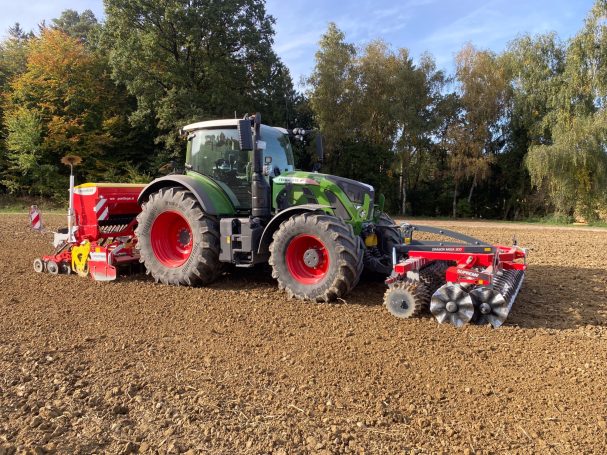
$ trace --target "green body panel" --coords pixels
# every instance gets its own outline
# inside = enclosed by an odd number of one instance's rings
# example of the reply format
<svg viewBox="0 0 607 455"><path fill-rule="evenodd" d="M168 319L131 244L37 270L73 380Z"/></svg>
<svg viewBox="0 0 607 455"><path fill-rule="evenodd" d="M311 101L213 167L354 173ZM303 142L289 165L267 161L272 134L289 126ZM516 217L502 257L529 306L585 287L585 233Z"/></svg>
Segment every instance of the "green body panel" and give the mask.
<svg viewBox="0 0 607 455"><path fill-rule="evenodd" d="M234 205L225 191L221 188L217 182L208 177L196 172L189 171L185 174L195 179L204 187L206 193L215 206L216 214L222 216L232 216L236 215L236 211Z"/></svg>
<svg viewBox="0 0 607 455"><path fill-rule="evenodd" d="M361 203L352 202L338 184L331 180L332 176L314 172L294 171L285 173L271 180L272 194L272 207L275 214L284 208L312 203L326 206L327 213L341 218L353 226L355 233L359 234L365 224L376 221L381 211L381 207L377 206L367 193ZM195 179L203 186L208 197L212 200L216 215L223 217L239 215L234 203L226 191L215 181L209 177L193 171L188 171L187 175ZM380 194L380 203L382 198Z"/></svg>
<svg viewBox="0 0 607 455"><path fill-rule="evenodd" d="M352 202L336 182L332 180L332 176L315 172L295 171L282 174L272 180L272 206L276 212L287 207L313 203L327 206L327 213L340 217L353 226L355 233L359 234L364 224L373 220L375 210L370 196L366 193L363 200L358 202Z"/></svg>

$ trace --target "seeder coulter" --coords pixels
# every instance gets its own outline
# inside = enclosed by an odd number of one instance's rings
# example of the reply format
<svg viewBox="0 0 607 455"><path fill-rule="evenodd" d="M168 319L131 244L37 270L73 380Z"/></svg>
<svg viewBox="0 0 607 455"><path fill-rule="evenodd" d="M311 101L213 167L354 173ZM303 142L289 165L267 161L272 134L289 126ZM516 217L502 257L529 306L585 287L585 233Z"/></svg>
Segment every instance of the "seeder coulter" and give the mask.
<svg viewBox="0 0 607 455"><path fill-rule="evenodd" d="M386 281L388 288L384 297L384 302L389 312L395 316L403 318L419 315L429 310L439 323L449 323L459 327L469 322L480 324L488 323L497 328L504 323L520 290L525 276L527 251L515 244L510 247L490 244L454 231L427 226L419 226L406 224L401 227L405 242L395 247L393 253L393 273ZM430 241L420 241L412 239L414 232L423 232L450 238L458 242ZM398 261L399 254L404 258Z"/></svg>

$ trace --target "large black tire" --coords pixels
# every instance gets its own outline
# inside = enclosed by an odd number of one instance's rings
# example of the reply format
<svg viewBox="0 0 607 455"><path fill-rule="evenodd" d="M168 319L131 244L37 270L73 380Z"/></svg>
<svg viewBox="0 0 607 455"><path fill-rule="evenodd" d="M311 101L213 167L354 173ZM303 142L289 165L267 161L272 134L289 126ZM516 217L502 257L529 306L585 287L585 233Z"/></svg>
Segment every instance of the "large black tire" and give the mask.
<svg viewBox="0 0 607 455"><path fill-rule="evenodd" d="M403 243L402 233L392 218L386 214L382 212L379 217L378 222L376 225L376 230L378 237L378 247L383 254L391 257L393 248L395 246Z"/></svg>
<svg viewBox="0 0 607 455"><path fill-rule="evenodd" d="M135 231L138 239L137 246L140 252L140 261L144 263L148 273L158 282L175 285L205 285L214 281L220 273L221 268L219 260L220 242L218 223L216 219L204 213L198 201L190 191L177 187L169 187L152 194L142 206L142 212L137 216L138 225Z"/></svg>
<svg viewBox="0 0 607 455"><path fill-rule="evenodd" d="M329 302L344 296L358 284L363 266L363 245L359 237L354 234L352 227L340 219L323 213L314 212L296 215L282 223L278 230L274 233L273 240L270 246L270 257L269 262L272 268L272 275L278 282L280 288L286 290L290 297L321 302Z"/></svg>
<svg viewBox="0 0 607 455"><path fill-rule="evenodd" d="M364 263L365 267L364 275L365 279L376 281L384 281L392 272L392 255L393 247L403 243L402 235L395 223L387 214L381 213L375 226L378 242L377 247L368 248L365 252L365 259Z"/></svg>

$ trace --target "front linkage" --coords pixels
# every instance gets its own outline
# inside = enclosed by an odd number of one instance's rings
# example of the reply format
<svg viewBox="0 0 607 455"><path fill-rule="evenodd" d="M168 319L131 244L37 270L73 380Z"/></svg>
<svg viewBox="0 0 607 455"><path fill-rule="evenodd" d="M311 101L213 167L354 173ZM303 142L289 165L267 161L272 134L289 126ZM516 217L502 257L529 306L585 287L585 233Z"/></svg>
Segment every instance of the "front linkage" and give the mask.
<svg viewBox="0 0 607 455"><path fill-rule="evenodd" d="M386 281L388 288L385 294L384 302L389 312L397 317L406 318L421 314L428 309L440 323L450 323L459 328L469 322L480 324L488 323L497 328L504 323L521 288L525 276L527 251L517 246L515 241L513 246L492 245L461 233L433 227L405 224L400 227L403 232L404 242L393 249L393 273ZM413 232L424 232L451 238L460 242L418 241L413 239ZM399 254L402 259L397 261Z"/></svg>

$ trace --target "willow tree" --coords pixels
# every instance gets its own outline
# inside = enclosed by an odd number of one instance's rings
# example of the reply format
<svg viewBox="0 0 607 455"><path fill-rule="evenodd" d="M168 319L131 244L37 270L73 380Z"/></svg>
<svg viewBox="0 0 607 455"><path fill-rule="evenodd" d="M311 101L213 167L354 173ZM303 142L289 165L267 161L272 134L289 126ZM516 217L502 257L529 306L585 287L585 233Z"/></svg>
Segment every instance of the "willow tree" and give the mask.
<svg viewBox="0 0 607 455"><path fill-rule="evenodd" d="M550 143L531 146L526 161L533 185L547 189L552 204L559 213L569 215L579 215L588 220L596 219L607 210L607 87L607 27L604 19L607 14L607 0L598 0L586 20L583 28L572 40L567 49L563 80L567 82L562 84L551 130L552 137Z"/></svg>
<svg viewBox="0 0 607 455"><path fill-rule="evenodd" d="M530 172L533 184L537 186L545 186L558 213L569 215L579 215L588 220L596 219L601 211L605 209L607 201L607 155L606 151L607 139L607 113L603 111L594 115L582 115L572 117L567 124L554 131L554 143L549 145L532 146L525 162Z"/></svg>
<svg viewBox="0 0 607 455"><path fill-rule="evenodd" d="M552 143L552 128L557 119L558 109L562 87L566 82L564 78L566 45L554 32L532 36L525 35L518 38L510 44L503 58L512 76L511 83L513 91L512 107L508 120L508 140L505 152L498 157L499 172L496 183L497 191L503 196L502 216L518 218L522 214L546 213L545 191L533 192L527 168L522 165L530 147L539 145Z"/></svg>

